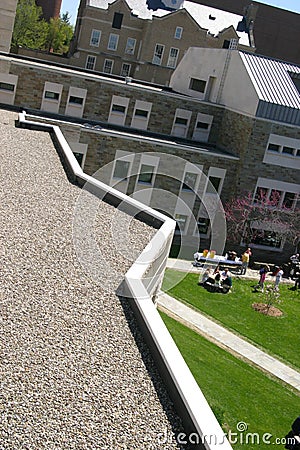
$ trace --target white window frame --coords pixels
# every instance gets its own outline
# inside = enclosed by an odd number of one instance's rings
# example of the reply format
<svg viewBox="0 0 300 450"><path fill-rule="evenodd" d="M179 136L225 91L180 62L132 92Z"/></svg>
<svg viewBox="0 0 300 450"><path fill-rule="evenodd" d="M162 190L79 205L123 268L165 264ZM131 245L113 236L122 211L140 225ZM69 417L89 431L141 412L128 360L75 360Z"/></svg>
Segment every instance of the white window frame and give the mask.
<svg viewBox="0 0 300 450"><path fill-rule="evenodd" d="M199 140L204 142L208 141L211 128L213 121L213 117L214 116L201 113L198 113L197 116L193 133L193 135L192 139L195 140ZM197 125L199 122L204 123L208 125L207 129L203 129L203 131L198 131ZM201 139L198 138L197 133L202 134Z"/></svg>
<svg viewBox="0 0 300 450"><path fill-rule="evenodd" d="M120 74L123 78L124 77L130 76L131 66L131 64L126 63L122 63L122 65ZM124 74L123 72L124 68L124 66L128 66L128 73Z"/></svg>
<svg viewBox="0 0 300 450"><path fill-rule="evenodd" d="M265 163L279 166L294 169L300 170L300 139L297 139L275 134L270 134L267 144L263 161ZM286 147L293 148L293 154L285 153L283 148ZM278 146L278 151L270 150L269 147L270 143Z"/></svg>
<svg viewBox="0 0 300 450"><path fill-rule="evenodd" d="M168 63L167 61L167 66L171 68L176 68L178 58L179 54L179 49L177 48L171 47L169 52ZM172 51L174 51L175 50L177 52L175 57L171 55Z"/></svg>
<svg viewBox="0 0 300 450"><path fill-rule="evenodd" d="M119 35L114 33L110 33L108 43L107 49L112 51L116 51L118 47L119 37Z"/></svg>
<svg viewBox="0 0 300 450"><path fill-rule="evenodd" d="M133 55L135 51L136 43L136 39L134 38L128 37L127 40L125 49L125 53L128 54ZM131 40L133 44L134 45L129 45L129 41Z"/></svg>
<svg viewBox="0 0 300 450"><path fill-rule="evenodd" d="M222 191L223 186L226 173L226 169L223 169L215 167L210 167L207 176L205 188L205 195L214 196L220 195ZM220 178L220 182L218 188L219 189L215 192L208 192L209 178L211 177Z"/></svg>
<svg viewBox="0 0 300 450"><path fill-rule="evenodd" d="M103 65L103 73L110 74L112 73L114 64L114 60L110 59L105 59ZM110 71L109 72L106 68L106 64L109 63L111 63L110 67Z"/></svg>
<svg viewBox="0 0 300 450"><path fill-rule="evenodd" d="M85 105L86 98L87 94L87 90L71 86L70 86L65 110L65 114L78 117L82 117ZM82 100L81 103L75 102L70 101L72 97L77 98Z"/></svg>
<svg viewBox="0 0 300 450"><path fill-rule="evenodd" d="M109 115L108 122L124 126L126 118L129 103L129 99L130 98L113 95L112 98ZM124 108L124 111L114 111L113 109L115 105Z"/></svg>
<svg viewBox="0 0 300 450"><path fill-rule="evenodd" d="M152 63L156 65L162 65L163 58L165 47L165 45L157 43L155 46L155 48ZM161 47L161 53L159 57L159 54L157 52L158 47Z"/></svg>
<svg viewBox="0 0 300 450"><path fill-rule="evenodd" d="M95 47L99 47L100 42L101 38L101 31L96 29L92 29L90 40L90 46ZM96 32L99 36L98 35L98 40L94 38L94 34L96 34Z"/></svg>
<svg viewBox="0 0 300 450"><path fill-rule="evenodd" d="M180 234L185 235L187 234L187 230L189 225L190 218L187 214L183 214L178 212L176 212L174 218L177 224L178 224L178 221L179 216L187 218L186 219L184 223L184 227L182 230L179 225L179 230L175 228L175 234L178 235Z"/></svg>
<svg viewBox="0 0 300 450"><path fill-rule="evenodd" d="M192 111L186 110L179 108L177 108L175 112L172 129L171 134L171 135L181 137L186 137L188 132L191 118L192 114ZM184 124L180 125L181 124L176 123L177 118L181 118L187 121L185 125ZM179 133L181 134L176 133L176 129L182 130L183 134Z"/></svg>
<svg viewBox="0 0 300 450"><path fill-rule="evenodd" d="M178 40L182 38L183 28L178 26L177 26L175 30L174 37L175 39L179 39Z"/></svg>
<svg viewBox="0 0 300 450"><path fill-rule="evenodd" d="M150 116L152 107L152 103L139 100L136 100L135 104L131 123L131 127L142 129L146 130L147 129ZM143 115L140 116L136 114L137 109L138 110L139 110L147 112L147 116Z"/></svg>
<svg viewBox="0 0 300 450"><path fill-rule="evenodd" d="M295 194L294 204L292 208L294 209L299 199L300 188L299 184L284 182L272 179L268 179L259 177L257 181L253 196L253 201L255 201L256 192L260 189L267 189L267 197L268 199L273 189L274 190L280 192L281 192L281 197L277 208L280 209L283 205L284 198L286 193L291 193Z"/></svg>
<svg viewBox="0 0 300 450"><path fill-rule="evenodd" d="M96 62L96 56L92 55L87 55L85 67L88 70L95 70ZM91 65L90 62L90 60L93 60L93 62ZM88 67L90 64L92 67Z"/></svg>

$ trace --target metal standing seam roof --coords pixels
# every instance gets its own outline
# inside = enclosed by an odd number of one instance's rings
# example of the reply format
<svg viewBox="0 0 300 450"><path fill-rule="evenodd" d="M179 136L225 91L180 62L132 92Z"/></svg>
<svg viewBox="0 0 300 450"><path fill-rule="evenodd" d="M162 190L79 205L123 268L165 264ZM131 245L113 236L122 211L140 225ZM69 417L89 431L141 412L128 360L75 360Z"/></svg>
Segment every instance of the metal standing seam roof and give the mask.
<svg viewBox="0 0 300 450"><path fill-rule="evenodd" d="M258 95L259 100L281 106L291 108L300 109L300 95L289 73L293 73L300 76L300 66L258 55L243 52L239 52L242 60L252 81Z"/></svg>
<svg viewBox="0 0 300 450"><path fill-rule="evenodd" d="M243 16L235 14L229 12L188 1L184 1L180 10L184 9L188 12L201 28L206 29L213 35L216 36L225 29L231 26L236 30L239 22L243 19ZM170 10L159 9L155 10L148 9L146 0L125 0L127 4L132 11L132 13L143 19L151 19L154 17L163 17L175 13ZM103 9L107 9L109 5L115 2L117 0L87 0L87 6L89 6ZM249 40L247 32L240 32L236 31L240 39L240 43L244 45L249 45Z"/></svg>

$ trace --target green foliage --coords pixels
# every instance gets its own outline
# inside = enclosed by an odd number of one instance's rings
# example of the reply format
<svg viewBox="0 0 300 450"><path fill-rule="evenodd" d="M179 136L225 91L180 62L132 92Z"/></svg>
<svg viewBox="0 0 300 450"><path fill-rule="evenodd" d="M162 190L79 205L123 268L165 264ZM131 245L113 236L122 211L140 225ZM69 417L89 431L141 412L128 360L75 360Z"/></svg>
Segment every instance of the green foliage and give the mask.
<svg viewBox="0 0 300 450"><path fill-rule="evenodd" d="M17 5L15 21L12 39L12 48L16 48L19 46L26 47L32 49L40 49L44 48L48 31L48 25L45 20L41 19L42 13L42 8L35 5L35 0L19 0Z"/></svg>
<svg viewBox="0 0 300 450"><path fill-rule="evenodd" d="M35 5L35 0L19 0L17 7L13 34L12 39L12 49L16 50L18 46L36 50L45 50L60 54L66 53L73 35L73 26L71 25L68 13L63 14L62 18L50 19L49 23L42 19L42 8Z"/></svg>
<svg viewBox="0 0 300 450"><path fill-rule="evenodd" d="M73 35L73 28L68 22L68 16L64 14L64 18L54 18L50 19L49 27L48 31L47 40L47 50L56 53L62 54L67 52Z"/></svg>

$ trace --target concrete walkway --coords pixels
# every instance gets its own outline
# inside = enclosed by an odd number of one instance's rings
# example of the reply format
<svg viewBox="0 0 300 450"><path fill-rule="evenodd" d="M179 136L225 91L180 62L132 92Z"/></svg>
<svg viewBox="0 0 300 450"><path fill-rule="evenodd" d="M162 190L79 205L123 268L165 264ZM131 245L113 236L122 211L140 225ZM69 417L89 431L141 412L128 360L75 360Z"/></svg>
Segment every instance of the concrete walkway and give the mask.
<svg viewBox="0 0 300 450"><path fill-rule="evenodd" d="M267 354L223 327L217 324L200 313L173 298L166 294L161 292L158 297L158 306L168 314L177 318L182 321L188 326L215 343L220 346L229 349L235 354L249 361L300 391L300 373Z"/></svg>

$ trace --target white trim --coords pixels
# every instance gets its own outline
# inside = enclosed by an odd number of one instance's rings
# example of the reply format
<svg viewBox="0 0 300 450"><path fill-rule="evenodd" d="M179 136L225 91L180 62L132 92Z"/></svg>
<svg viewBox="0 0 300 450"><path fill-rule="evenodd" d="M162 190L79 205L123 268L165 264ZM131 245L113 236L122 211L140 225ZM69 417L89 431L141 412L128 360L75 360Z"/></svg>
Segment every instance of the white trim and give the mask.
<svg viewBox="0 0 300 450"><path fill-rule="evenodd" d="M99 46L101 39L101 34L102 34L101 30L93 29L92 28L90 39L90 46L93 47L99 47ZM92 43L93 33L95 32L99 33L99 38L97 43L96 44Z"/></svg>

